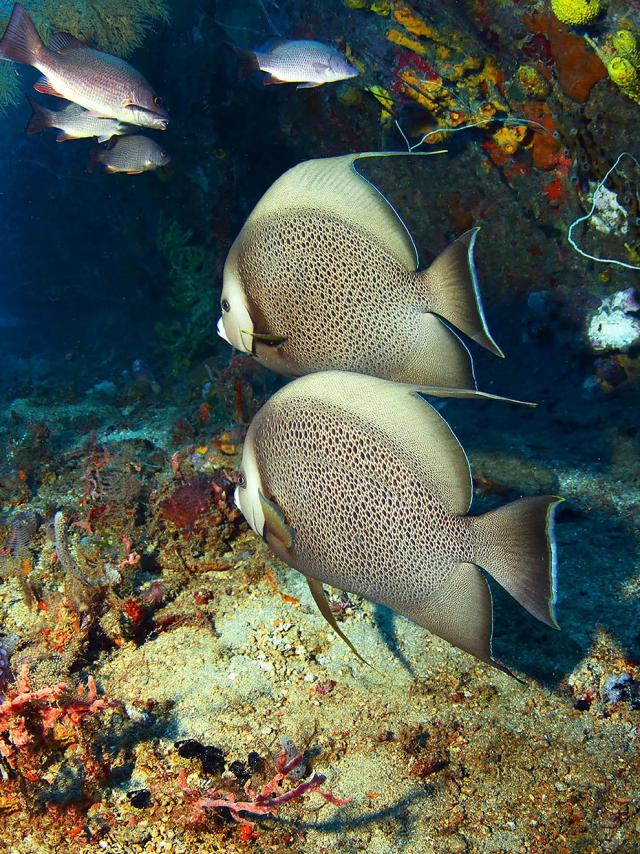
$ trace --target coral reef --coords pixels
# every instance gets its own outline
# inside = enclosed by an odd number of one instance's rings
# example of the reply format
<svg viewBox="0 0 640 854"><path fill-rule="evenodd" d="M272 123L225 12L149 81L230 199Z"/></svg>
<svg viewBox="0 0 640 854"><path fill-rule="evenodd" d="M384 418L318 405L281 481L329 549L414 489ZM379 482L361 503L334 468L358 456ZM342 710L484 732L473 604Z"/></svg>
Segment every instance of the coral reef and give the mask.
<svg viewBox="0 0 640 854"><path fill-rule="evenodd" d="M342 848L350 852L433 854L635 852L640 831L638 760L640 462L637 415L640 363L636 271L601 259L640 264L637 115L628 63L638 71L638 5L608 0L596 21L562 23L545 2L386 0L218 1L216 15L233 8L232 28L222 35L209 3L172 4L172 25L145 39L137 64L159 81L175 117L172 145L176 170L156 181L110 185L77 172L77 150L23 139L20 110L6 113L0 188L7 203L0 316L0 581L1 839L28 851L316 852ZM486 308L509 357L496 367L478 358L478 381L487 389L538 403L536 410L443 400L436 402L469 453L478 513L527 494L565 495L557 521L559 634L538 628L495 591L495 652L525 684L495 673L384 609L337 590L326 590L333 615L375 668L362 668L320 620L304 579L286 569L248 528L232 501L246 424L279 381L217 341L217 287L226 250L261 193L286 169L301 160L353 151L406 149L407 144L449 150L438 157L390 158L366 168L414 233L424 268L457 234L481 224L476 261ZM227 39L256 46L271 30L262 8L285 36L317 38L342 48L362 69L360 78L306 92L240 82ZM61 26L106 48L127 52L164 13L164 5L125 0L118 9L137 24L98 25L96 14L115 14L113 2L29 2L43 34ZM1 91L18 96L18 69L0 62ZM583 254L565 239L576 221ZM624 89L612 78L619 63L627 76Z"/></svg>

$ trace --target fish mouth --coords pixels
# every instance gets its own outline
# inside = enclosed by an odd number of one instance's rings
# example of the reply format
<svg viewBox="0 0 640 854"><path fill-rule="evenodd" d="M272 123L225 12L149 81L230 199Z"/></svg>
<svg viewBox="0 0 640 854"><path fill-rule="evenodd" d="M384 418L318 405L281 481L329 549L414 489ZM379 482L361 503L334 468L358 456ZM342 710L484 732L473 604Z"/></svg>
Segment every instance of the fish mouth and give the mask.
<svg viewBox="0 0 640 854"><path fill-rule="evenodd" d="M128 123L149 127L160 130L167 130L169 126L169 116L165 110L156 110L150 109L139 104L134 103L126 105L126 110L136 119L127 119Z"/></svg>
<svg viewBox="0 0 640 854"><path fill-rule="evenodd" d="M217 324L217 332L220 337L227 343L231 346L233 346L226 333L224 327L223 323L223 319L224 318L220 317Z"/></svg>

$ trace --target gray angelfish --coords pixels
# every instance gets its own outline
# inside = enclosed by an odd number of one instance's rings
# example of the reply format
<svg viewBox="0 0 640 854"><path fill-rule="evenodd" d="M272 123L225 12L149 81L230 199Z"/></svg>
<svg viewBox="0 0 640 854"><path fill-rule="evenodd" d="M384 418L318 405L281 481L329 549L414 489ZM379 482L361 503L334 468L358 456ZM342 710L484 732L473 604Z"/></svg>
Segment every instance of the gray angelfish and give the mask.
<svg viewBox="0 0 640 854"><path fill-rule="evenodd" d="M443 418L411 388L375 378L344 372L323 372L297 379L276 393L255 416L247 433L236 501L248 522L281 559L304 574L325 617L333 620L322 589L323 582L355 593L390 608L479 659L507 671L491 657L492 597L479 568L483 568L535 617L550 626L557 627L554 611L555 590L554 507L561 499L549 495L524 498L478 516L468 516L472 495L470 468L463 449ZM434 389L418 389L439 396L475 397L479 393Z"/></svg>
<svg viewBox="0 0 640 854"><path fill-rule="evenodd" d="M257 204L231 248L225 264L219 332L235 348L254 355L261 363L282 374L297 376L321 370L348 370L401 382L432 386L475 388L471 355L453 327L496 355L503 355L491 336L484 318L473 257L477 228L465 233L440 254L427 270L420 270L415 244L401 219L385 197L355 170L358 160L390 154L358 154L303 162L278 179Z"/></svg>

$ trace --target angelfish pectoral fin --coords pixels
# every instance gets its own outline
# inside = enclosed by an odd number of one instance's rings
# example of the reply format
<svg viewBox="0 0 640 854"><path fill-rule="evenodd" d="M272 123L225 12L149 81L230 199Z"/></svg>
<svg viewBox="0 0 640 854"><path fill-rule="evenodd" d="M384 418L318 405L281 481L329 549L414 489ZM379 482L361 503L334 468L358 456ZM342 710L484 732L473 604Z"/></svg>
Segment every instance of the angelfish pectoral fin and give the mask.
<svg viewBox="0 0 640 854"><path fill-rule="evenodd" d="M287 339L286 337L267 333L259 333L247 330L240 330L242 334L250 335L256 342L275 347L279 347L286 343Z"/></svg>
<svg viewBox="0 0 640 854"><path fill-rule="evenodd" d="M265 540L281 558L284 553L289 552L293 546L294 540L294 531L285 521L284 515L278 505L268 499L259 491L259 498L265 522L264 531L263 535ZM288 558L283 557L284 561Z"/></svg>
<svg viewBox="0 0 640 854"><path fill-rule="evenodd" d="M313 578L307 577L307 579L310 591L321 613L334 631L347 645L359 660L368 666L372 666L368 661L361 656L355 647L345 634L341 630L332 612L321 582Z"/></svg>

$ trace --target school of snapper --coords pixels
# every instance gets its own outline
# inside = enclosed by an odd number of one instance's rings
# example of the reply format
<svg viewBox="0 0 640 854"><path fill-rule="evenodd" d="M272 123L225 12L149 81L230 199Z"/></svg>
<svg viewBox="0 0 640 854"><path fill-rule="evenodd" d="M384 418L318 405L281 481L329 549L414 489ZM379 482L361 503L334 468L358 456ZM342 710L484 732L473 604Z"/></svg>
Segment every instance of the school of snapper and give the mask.
<svg viewBox="0 0 640 854"><path fill-rule="evenodd" d="M509 673L491 654L492 603L483 568L538 620L556 628L553 511L560 499L554 496L527 497L480 516L468 516L472 494L469 464L463 449L443 418L421 396L503 399L477 390L471 355L461 335L502 357L485 320L473 255L477 228L462 235L426 269L421 271L414 242L395 209L356 169L361 159L391 156L385 151L314 160L295 166L273 184L254 209L230 250L225 264L218 332L232 346L292 380L263 406L248 427L235 501L251 527L282 560L305 575L320 611L340 636L354 649L335 621L322 587L325 582L389 607L475 657ZM56 33L46 46L24 8L16 3L0 45L0 58L36 68L42 75L33 88L71 103L57 112L30 99L33 111L27 132L57 127L59 141L91 137L109 145L92 153L92 164L106 171L136 174L166 165L171 158L153 139L130 132L136 127L166 131L170 120L160 98L141 74L123 60L87 46L68 33ZM356 76L359 70L335 49L312 40L279 40L254 51L237 50L241 72L262 72L264 85L294 83L302 89Z"/></svg>

